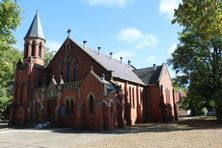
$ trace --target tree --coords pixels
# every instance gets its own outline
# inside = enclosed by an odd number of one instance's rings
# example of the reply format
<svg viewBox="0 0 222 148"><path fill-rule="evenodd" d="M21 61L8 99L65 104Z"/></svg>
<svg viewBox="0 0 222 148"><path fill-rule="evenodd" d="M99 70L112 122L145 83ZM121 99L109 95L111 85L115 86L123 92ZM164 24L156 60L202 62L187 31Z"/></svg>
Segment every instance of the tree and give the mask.
<svg viewBox="0 0 222 148"><path fill-rule="evenodd" d="M200 109L204 107L215 107L220 108L222 105L222 38L222 0L203 0L199 1L187 0L183 0L183 3L179 5L178 9L174 13L175 18L171 23L177 23L185 28L183 30L179 35L179 43L176 50L172 55L172 59L169 60L169 63L172 64L177 73L181 73L177 77L177 81L182 85L188 85L188 92L187 96L189 101L189 105L196 109Z"/></svg>
<svg viewBox="0 0 222 148"><path fill-rule="evenodd" d="M1 116L1 115L9 104L11 103L12 97L13 82L14 82L15 67L18 60L22 58L22 53L18 51L20 50L14 49L7 49L9 50L4 50L0 52L0 89L0 118Z"/></svg>
<svg viewBox="0 0 222 148"><path fill-rule="evenodd" d="M50 63L54 56L55 52L56 51L51 51L50 49L46 47L45 49L44 62L44 66L47 67L49 63Z"/></svg>
<svg viewBox="0 0 222 148"><path fill-rule="evenodd" d="M8 0L2 0L4 1L0 2L0 49L2 50L0 51L9 49L11 46L11 45L15 44L16 41L14 37L13 36L12 31L15 31L20 23L21 19L20 14L21 16L21 10L16 1Z"/></svg>
<svg viewBox="0 0 222 148"><path fill-rule="evenodd" d="M17 50L13 48L13 43L14 45L16 41L12 34L17 28L20 23L21 19L20 14L21 16L21 10L16 1L8 0L3 0L0 4L0 56L0 119L2 113L10 102L12 98L11 92L14 79L13 80L14 76L15 66L19 58L21 58L21 53Z"/></svg>
<svg viewBox="0 0 222 148"><path fill-rule="evenodd" d="M172 22L172 24L177 23L182 26L186 27L194 32L200 36L201 36L202 40L210 40L212 37L217 36L221 36L222 32L222 4L222 0L183 0L181 5L180 3L178 9L175 10L174 17L175 17Z"/></svg>

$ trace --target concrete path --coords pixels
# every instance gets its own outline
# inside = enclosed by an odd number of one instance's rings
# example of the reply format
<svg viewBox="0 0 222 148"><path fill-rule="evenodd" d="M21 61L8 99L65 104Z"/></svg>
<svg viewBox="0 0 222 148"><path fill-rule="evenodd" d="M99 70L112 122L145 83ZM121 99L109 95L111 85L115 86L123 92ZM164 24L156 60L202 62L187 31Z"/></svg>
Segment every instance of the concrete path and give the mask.
<svg viewBox="0 0 222 148"><path fill-rule="evenodd" d="M40 129L18 129L2 128L4 129L0 129L0 148L65 148L74 147L74 145L84 145L84 144L93 142L100 141L105 138L105 139L111 137L115 136L115 134L109 133L111 134L103 133L83 132L77 131L70 129L66 128L48 129L44 130Z"/></svg>

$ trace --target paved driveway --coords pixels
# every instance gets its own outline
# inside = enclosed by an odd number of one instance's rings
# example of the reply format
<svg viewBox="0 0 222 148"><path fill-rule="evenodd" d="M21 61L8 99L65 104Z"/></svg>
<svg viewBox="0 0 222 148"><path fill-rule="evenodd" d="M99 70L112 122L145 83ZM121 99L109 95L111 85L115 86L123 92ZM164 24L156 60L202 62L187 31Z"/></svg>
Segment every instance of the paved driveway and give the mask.
<svg viewBox="0 0 222 148"><path fill-rule="evenodd" d="M86 132L75 131L75 130L65 128L55 129L49 129L45 130L37 129L14 129L2 128L4 129L0 129L0 147L3 148L45 148L43 147L52 148L61 148L74 147L74 145L84 145L85 143L89 143L93 142L100 141L105 138L105 139L111 137L116 136L118 136L114 134Z"/></svg>

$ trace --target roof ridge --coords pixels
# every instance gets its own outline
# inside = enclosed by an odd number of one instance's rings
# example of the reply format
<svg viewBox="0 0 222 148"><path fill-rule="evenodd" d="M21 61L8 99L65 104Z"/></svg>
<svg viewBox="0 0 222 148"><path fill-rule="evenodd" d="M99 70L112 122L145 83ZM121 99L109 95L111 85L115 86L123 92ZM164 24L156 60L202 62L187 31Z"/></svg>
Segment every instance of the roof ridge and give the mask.
<svg viewBox="0 0 222 148"><path fill-rule="evenodd" d="M87 47L86 50L91 50L92 51L99 56L101 53L102 56L110 60L112 60L120 64L121 65L122 64L126 66L128 66L128 64L124 62L120 63L120 60L119 60L115 58L110 59L109 55L105 54L104 52L100 52L100 54L97 53L99 52L97 51L92 48ZM78 44L78 46L79 46L84 50L83 46ZM75 43L77 44L76 41Z"/></svg>
<svg viewBox="0 0 222 148"><path fill-rule="evenodd" d="M106 70L108 71L112 71L112 76L118 78L135 83L142 85L145 85L145 83L134 73L132 68L123 62L121 63L114 58L111 60L108 58L110 57L103 53L98 54L98 52L96 52L96 50L87 47L86 50L82 45L77 43L74 41L69 37L64 41L64 42L60 48L55 55L49 65L51 64L51 63L57 55L61 50L61 47L69 40L78 47L85 53L90 57L97 63ZM116 60L113 60L114 59Z"/></svg>
<svg viewBox="0 0 222 148"><path fill-rule="evenodd" d="M134 70L134 71L147 69L152 68L154 67L152 66L148 67L141 68ZM158 68L162 66L163 65L157 65L159 66L155 66Z"/></svg>

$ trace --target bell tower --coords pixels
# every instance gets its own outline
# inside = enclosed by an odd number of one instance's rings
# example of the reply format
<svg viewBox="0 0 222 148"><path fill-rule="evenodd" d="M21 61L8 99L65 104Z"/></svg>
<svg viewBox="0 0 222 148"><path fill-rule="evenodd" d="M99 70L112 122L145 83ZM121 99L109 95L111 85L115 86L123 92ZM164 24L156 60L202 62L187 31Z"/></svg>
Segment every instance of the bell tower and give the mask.
<svg viewBox="0 0 222 148"><path fill-rule="evenodd" d="M31 60L33 63L34 64L38 64L43 66L44 64L44 56L45 42L43 30L40 19L38 9L37 11L26 35L24 39L24 64L29 64Z"/></svg>
<svg viewBox="0 0 222 148"><path fill-rule="evenodd" d="M36 117L35 107L36 108L36 104L32 103L37 100L33 97L34 93L34 89L40 85L45 76L44 67L44 55L45 41L42 27L38 11L37 11L27 33L24 38L24 54L23 63L20 61L17 63L15 75L15 79L13 97L13 103L11 108L10 119L10 124L14 125L18 125L22 126L27 125L35 121Z"/></svg>

